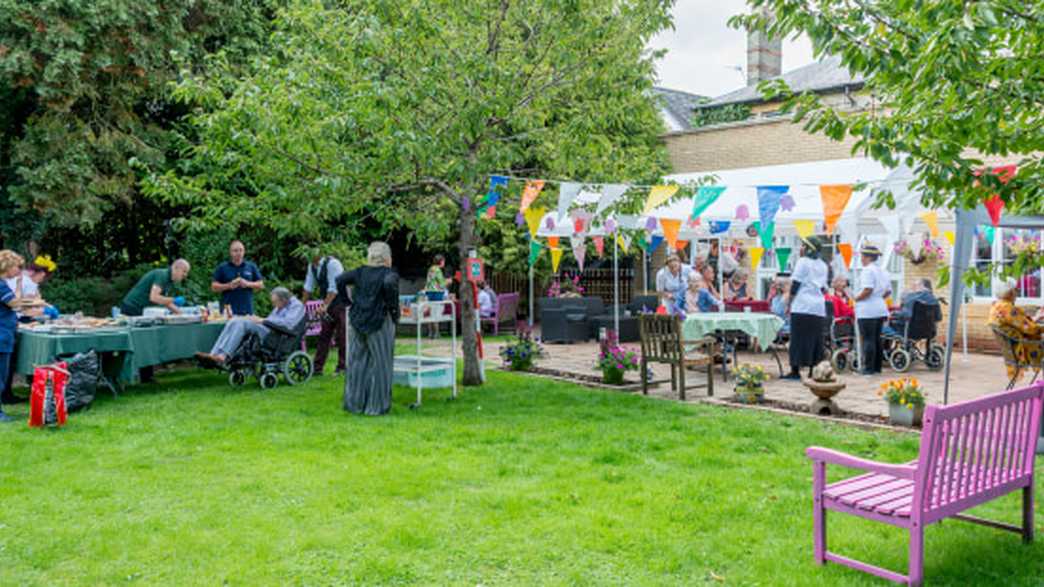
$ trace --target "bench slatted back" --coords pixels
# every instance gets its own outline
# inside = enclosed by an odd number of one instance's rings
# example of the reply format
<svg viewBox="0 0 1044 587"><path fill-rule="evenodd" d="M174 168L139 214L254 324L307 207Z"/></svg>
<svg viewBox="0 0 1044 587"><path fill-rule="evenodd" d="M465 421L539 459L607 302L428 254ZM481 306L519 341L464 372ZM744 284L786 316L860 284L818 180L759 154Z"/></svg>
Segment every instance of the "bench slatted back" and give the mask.
<svg viewBox="0 0 1044 587"><path fill-rule="evenodd" d="M648 314L642 314L639 319L642 357L649 362L670 363L678 363L682 358L681 333L681 322L679 317L675 316Z"/></svg>
<svg viewBox="0 0 1044 587"><path fill-rule="evenodd" d="M1033 476L1035 452L1040 426L1044 385L1036 384L1028 387L947 406L927 406L924 417L918 471L913 502L914 510L911 514L939 518L951 515L1011 490L1012 486Z"/></svg>

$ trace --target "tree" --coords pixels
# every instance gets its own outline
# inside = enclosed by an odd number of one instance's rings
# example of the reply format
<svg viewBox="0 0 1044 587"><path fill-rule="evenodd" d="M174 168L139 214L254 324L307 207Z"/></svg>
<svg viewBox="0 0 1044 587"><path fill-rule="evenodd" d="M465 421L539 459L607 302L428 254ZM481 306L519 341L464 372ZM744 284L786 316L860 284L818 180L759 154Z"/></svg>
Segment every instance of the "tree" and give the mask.
<svg viewBox="0 0 1044 587"><path fill-rule="evenodd" d="M173 130L184 110L169 101L167 85L183 66L202 72L208 54L221 47L233 62L261 49L276 0L202 0L194 2L167 0L59 0L44 2L0 0L0 143L0 214L6 239L38 239L55 230L62 239L52 245L75 239L70 255L86 248L94 257L128 256L130 264L153 256L163 243L165 210L139 196L140 172L131 164L138 159L156 168L166 167L179 148Z"/></svg>
<svg viewBox="0 0 1044 587"><path fill-rule="evenodd" d="M1044 213L1044 58L1044 3L1011 0L747 0L753 13L732 18L730 25L764 31L780 38L804 33L811 39L815 56L836 55L850 72L866 76L866 89L882 107L854 113L840 112L825 106L815 95L791 95L785 85L770 82L761 87L768 97L786 96L786 108L805 122L805 129L839 139L849 136L857 139L854 148L891 167L903 160L917 171L914 187L922 191L926 207L973 207L997 192L1009 211ZM1018 174L1006 185L998 175L980 172L997 158L1018 159ZM775 15L767 18L762 8Z"/></svg>
<svg viewBox="0 0 1044 587"><path fill-rule="evenodd" d="M281 233L315 241L360 234L369 229L416 231L418 240L455 234L461 259L477 247L476 204L494 173L524 176L578 178L593 182L657 180L665 167L665 154L657 136L662 130L651 89L654 56L644 49L651 35L669 25L670 0L551 0L462 2L455 0L363 0L332 2L300 0L281 13L271 49L245 77L232 72L222 81L185 76L176 95L198 108L192 121L201 141L192 149L193 165L189 173L155 174L149 190L171 204L190 206L196 224L217 225L234 221L269 225ZM480 382L475 334L464 328L464 384ZM473 323L475 310L470 296L463 296L463 323ZM516 186L498 204L499 209L518 198Z"/></svg>

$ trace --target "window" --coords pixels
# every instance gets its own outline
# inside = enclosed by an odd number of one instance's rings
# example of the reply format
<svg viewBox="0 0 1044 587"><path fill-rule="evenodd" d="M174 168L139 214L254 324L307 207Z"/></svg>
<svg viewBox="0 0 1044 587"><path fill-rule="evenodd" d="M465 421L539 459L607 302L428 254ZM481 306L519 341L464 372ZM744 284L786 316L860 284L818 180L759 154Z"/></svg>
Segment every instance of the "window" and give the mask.
<svg viewBox="0 0 1044 587"><path fill-rule="evenodd" d="M991 244L986 229L980 228L976 234L976 246L973 252L973 264L976 269L983 272L990 271L990 263L998 263L1009 267L1014 261L1023 247L1031 247L1040 250L1044 239L1044 231L1028 229L995 229ZM1038 268L1018 278L1018 302L1030 303L1039 305L1044 303L1041 270ZM993 298L993 287L1000 284L1001 278L994 273L987 285L976 284L973 295L984 300Z"/></svg>

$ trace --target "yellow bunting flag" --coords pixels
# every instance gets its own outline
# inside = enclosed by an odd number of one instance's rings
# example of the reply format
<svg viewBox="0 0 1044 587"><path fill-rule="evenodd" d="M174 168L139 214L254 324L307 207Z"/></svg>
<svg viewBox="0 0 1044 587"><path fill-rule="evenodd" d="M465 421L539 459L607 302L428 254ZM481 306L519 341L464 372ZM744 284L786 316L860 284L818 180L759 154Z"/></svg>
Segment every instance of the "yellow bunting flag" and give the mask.
<svg viewBox="0 0 1044 587"><path fill-rule="evenodd" d="M615 239L616 244L622 251L626 253L629 249L630 245L630 237L625 237L617 233Z"/></svg>
<svg viewBox="0 0 1044 587"><path fill-rule="evenodd" d="M932 238L938 238L939 235L938 218L937 212L933 211L925 211L918 215L925 223L928 227Z"/></svg>
<svg viewBox="0 0 1044 587"><path fill-rule="evenodd" d="M838 250L841 254L845 264L846 269L852 266L851 265L853 254L853 249L851 243L839 243L837 246Z"/></svg>
<svg viewBox="0 0 1044 587"><path fill-rule="evenodd" d="M952 248L955 244L955 232L949 230L944 232L944 236L949 243Z"/></svg>
<svg viewBox="0 0 1044 587"><path fill-rule="evenodd" d="M756 271L762 258L765 251L765 247L752 247L748 249L751 263L751 269Z"/></svg>
<svg viewBox="0 0 1044 587"><path fill-rule="evenodd" d="M680 186L674 185L658 185L651 188L644 208L643 215L647 215L672 197L678 190Z"/></svg>
<svg viewBox="0 0 1044 587"><path fill-rule="evenodd" d="M812 220L795 220L793 221L795 229L799 236L803 239L810 237L815 232L816 221Z"/></svg>
<svg viewBox="0 0 1044 587"><path fill-rule="evenodd" d="M538 228L539 230L540 223L546 211L546 209L542 207L537 208L529 208L524 211L524 217L529 229L531 238L535 238Z"/></svg>
<svg viewBox="0 0 1044 587"><path fill-rule="evenodd" d="M555 236L550 236L546 239L550 247L554 248L558 248L559 246L559 237Z"/></svg>
<svg viewBox="0 0 1044 587"><path fill-rule="evenodd" d="M553 272L557 273L563 252L562 248L553 247L549 250L551 251L552 267Z"/></svg>
<svg viewBox="0 0 1044 587"><path fill-rule="evenodd" d="M820 186L820 190L823 206L825 225L827 233L832 234L835 226L837 222L840 218L852 195L853 189L851 184L826 184Z"/></svg>
<svg viewBox="0 0 1044 587"><path fill-rule="evenodd" d="M520 210L524 212L540 194L545 184L544 180L530 180L526 182L521 199Z"/></svg>
<svg viewBox="0 0 1044 587"><path fill-rule="evenodd" d="M664 233L665 238L672 249L676 248L678 240L678 236L681 225L681 220L675 219L660 219L660 224Z"/></svg>

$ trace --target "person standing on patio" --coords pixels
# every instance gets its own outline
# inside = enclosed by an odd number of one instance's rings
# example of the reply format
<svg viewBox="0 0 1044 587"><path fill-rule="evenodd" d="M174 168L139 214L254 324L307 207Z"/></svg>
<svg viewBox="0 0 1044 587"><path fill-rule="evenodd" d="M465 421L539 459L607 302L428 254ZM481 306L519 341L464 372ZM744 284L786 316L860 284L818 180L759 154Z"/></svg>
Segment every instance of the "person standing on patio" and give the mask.
<svg viewBox="0 0 1044 587"><path fill-rule="evenodd" d="M824 293L827 287L828 267L820 258L820 243L814 236L804 241L801 251L801 257L795 265L791 278L790 319L790 338L789 349L790 373L783 379L800 380L800 369L808 366L810 377L812 367L819 362L824 353L824 334L825 306Z"/></svg>
<svg viewBox="0 0 1044 587"><path fill-rule="evenodd" d="M882 337L883 326L889 313L885 299L891 295L891 282L889 276L876 262L882 254L876 246L867 244L861 248L861 263L863 268L859 277L859 291L855 297L855 314L861 342L863 375L880 374L883 360Z"/></svg>
<svg viewBox="0 0 1044 587"><path fill-rule="evenodd" d="M337 279L343 271L343 265L337 258L330 256L321 256L316 252L309 263L303 287L302 302L308 302L311 295L317 290L323 305L319 313L321 326L314 358L314 372L321 375L323 372L331 344L336 343L338 350L338 359L335 376L343 374L345 370L345 301L337 295Z"/></svg>
<svg viewBox="0 0 1044 587"><path fill-rule="evenodd" d="M679 255L671 253L667 258L666 265L657 272L655 281L657 292L663 305L669 314L674 314L681 310L675 303L679 292L684 292L688 285L688 278L692 268L682 265Z"/></svg>
<svg viewBox="0 0 1044 587"><path fill-rule="evenodd" d="M368 248L367 265L341 274L337 280L338 293L344 299L349 300L349 329L348 368L343 399L343 409L357 414L382 415L390 411L393 376L393 361L395 338L395 327L399 319L399 276L391 266L392 260L390 247L385 242L375 241ZM352 285L351 293L346 289Z"/></svg>
<svg viewBox="0 0 1044 587"><path fill-rule="evenodd" d="M218 266L214 272L211 285L211 290L216 293L221 293L221 299L222 311L229 307L234 316L254 315L253 297L255 291L263 289L263 277L257 265L250 261L245 259L245 247L242 241L236 239L231 241L229 249L229 259Z"/></svg>

